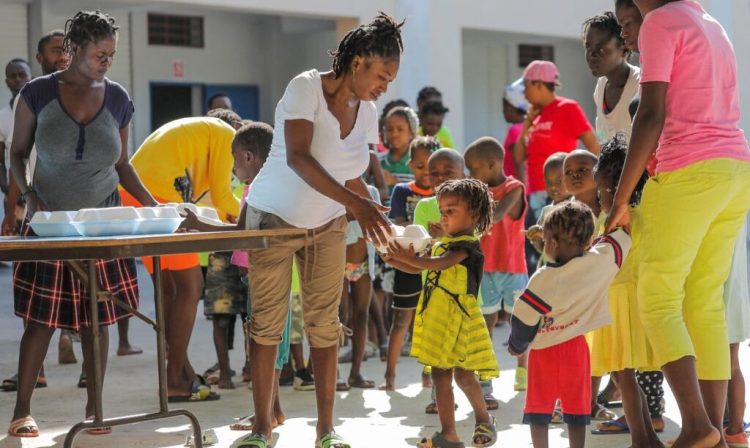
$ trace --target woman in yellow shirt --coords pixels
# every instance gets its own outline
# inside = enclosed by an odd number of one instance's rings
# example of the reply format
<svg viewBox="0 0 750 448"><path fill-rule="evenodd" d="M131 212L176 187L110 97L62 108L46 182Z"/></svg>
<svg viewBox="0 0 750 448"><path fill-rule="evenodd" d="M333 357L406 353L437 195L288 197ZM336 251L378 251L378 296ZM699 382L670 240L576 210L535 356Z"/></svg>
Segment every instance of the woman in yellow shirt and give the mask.
<svg viewBox="0 0 750 448"><path fill-rule="evenodd" d="M214 206L221 216L230 219L239 214L239 200L233 195L230 184L233 162L231 146L235 133L234 128L218 118L204 117L193 117L176 120L165 124L150 135L131 158L130 162L148 190L159 202L187 202ZM161 267L164 289L167 341L169 348L167 373L169 401L201 401L218 397L198 381L195 373L187 357L187 349L197 310L197 303L201 295L203 284L198 255L193 253L162 257ZM133 197L121 190L124 205L141 206ZM149 272L153 273L152 257L144 257L144 263Z"/></svg>

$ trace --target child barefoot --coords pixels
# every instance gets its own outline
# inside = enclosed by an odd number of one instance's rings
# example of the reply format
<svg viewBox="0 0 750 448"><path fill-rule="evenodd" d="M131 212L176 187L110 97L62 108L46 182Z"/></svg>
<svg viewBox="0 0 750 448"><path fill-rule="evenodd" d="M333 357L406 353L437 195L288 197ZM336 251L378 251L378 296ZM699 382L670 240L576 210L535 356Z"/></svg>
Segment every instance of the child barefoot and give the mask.
<svg viewBox="0 0 750 448"><path fill-rule="evenodd" d="M523 232L524 221L527 208L524 185L513 177L504 175L504 149L495 138L484 137L469 145L464 156L467 167L472 177L487 184L493 197L494 207L491 231L480 240L485 259L483 280L481 286L482 304L481 309L491 338L498 319L498 311L504 308L508 310L512 309L515 296L524 290L528 280L525 256L525 240ZM516 391L525 390L527 377L525 356L520 356L518 360L514 385ZM486 402L490 410L497 409L498 404L492 393L492 382L482 382Z"/></svg>
<svg viewBox="0 0 750 448"><path fill-rule="evenodd" d="M420 199L433 196L433 192L430 182L428 163L430 156L439 146L437 140L431 137L418 137L412 141L410 146L409 167L414 175L414 180L408 183L401 183L396 185L393 191L390 203L391 207L389 218L398 225L406 226L413 223L415 208ZM393 318L388 345L387 364L384 383L380 389L390 391L394 390L396 366L407 331L411 325L422 287L422 279L421 274L414 274L401 271L396 269L394 273L393 302Z"/></svg>
<svg viewBox="0 0 750 448"><path fill-rule="evenodd" d="M560 398L572 448L583 448L585 441L585 427L590 421L590 371L589 350L584 334L611 322L607 291L630 247L630 237L621 230L604 237L590 250L595 230L594 217L589 207L579 201L568 201L554 207L544 220L545 251L550 261L533 275L526 290L516 302L512 313L509 352L517 357L531 347L529 355L528 386L524 411L524 423L531 425L531 434L534 448L548 447L548 428L556 402Z"/></svg>
<svg viewBox="0 0 750 448"><path fill-rule="evenodd" d="M631 223L632 247L619 272L609 288L608 297L613 323L594 331L591 352L592 374L596 378L610 372L621 392L625 422L619 422L630 434L633 448L662 446L656 434L646 400L636 380L636 369L643 371L655 370L651 348L641 323L636 294L641 217L638 207L643 187L647 178L645 171L631 198ZM608 213L612 205L613 193L622 172L627 152L626 134L617 134L614 138L603 145L599 161L593 170L603 214ZM606 421L593 430L592 434L610 434L618 425L618 421Z"/></svg>
<svg viewBox="0 0 750 448"><path fill-rule="evenodd" d="M476 234L483 234L491 226L492 200L486 185L474 179L446 181L437 188L436 193L440 209L440 223L445 234L432 249L432 256L416 256L412 247L404 248L392 241L387 258L395 267L408 272L418 273L428 270L425 286L419 300L415 321L412 354L423 365L432 366L432 375L435 386L438 411L442 429L431 437L423 439L417 446L425 448L439 446L463 446L456 431L452 383L454 379L469 400L475 413L476 424L472 439L473 445L478 447L493 446L497 437L494 419L488 412L475 371L483 381L498 376L499 372L492 345L477 300L483 267L483 257Z"/></svg>

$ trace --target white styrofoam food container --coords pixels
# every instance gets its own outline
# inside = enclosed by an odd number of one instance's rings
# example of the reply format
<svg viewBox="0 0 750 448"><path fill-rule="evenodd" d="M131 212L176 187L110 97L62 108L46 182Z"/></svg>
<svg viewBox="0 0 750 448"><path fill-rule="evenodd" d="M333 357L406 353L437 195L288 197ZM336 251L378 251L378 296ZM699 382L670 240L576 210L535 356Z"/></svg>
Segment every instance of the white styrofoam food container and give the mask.
<svg viewBox="0 0 750 448"><path fill-rule="evenodd" d="M81 236L76 226L71 222L76 212L70 211L57 211L53 212L43 211L38 211L33 216L30 222L30 225L35 234L42 237L62 237Z"/></svg>
<svg viewBox="0 0 750 448"><path fill-rule="evenodd" d="M167 206L175 206L179 213L183 213L185 209L188 209L196 215L200 221L208 224L217 225L221 225L223 224L219 217L218 213L213 207L197 206L196 204L188 203L168 203Z"/></svg>
<svg viewBox="0 0 750 448"><path fill-rule="evenodd" d="M137 234L166 234L173 233L179 226L183 219L180 215L176 206L168 206L150 207L143 207L136 209L142 220L137 230Z"/></svg>
<svg viewBox="0 0 750 448"><path fill-rule="evenodd" d="M76 227L81 235L93 237L104 236L131 235L136 234L143 220L137 211L134 207L113 207L109 208L95 208L81 209L76 214L73 223Z"/></svg>
<svg viewBox="0 0 750 448"><path fill-rule="evenodd" d="M413 245L415 252L420 253L429 247L431 241L431 237L424 227L420 225L409 225L405 227L396 225L391 225L391 234L388 239L389 241L394 241L402 247L408 248L410 244ZM388 247L380 245L375 247L380 253L388 253Z"/></svg>

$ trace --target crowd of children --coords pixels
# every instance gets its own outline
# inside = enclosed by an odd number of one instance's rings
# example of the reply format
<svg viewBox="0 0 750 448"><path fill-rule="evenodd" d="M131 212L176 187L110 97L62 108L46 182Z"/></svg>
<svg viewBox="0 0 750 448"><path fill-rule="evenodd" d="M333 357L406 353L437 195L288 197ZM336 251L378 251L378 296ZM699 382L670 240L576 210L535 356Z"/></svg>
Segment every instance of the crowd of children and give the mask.
<svg viewBox="0 0 750 448"><path fill-rule="evenodd" d="M418 442L420 447L463 447L455 422L454 381L467 397L474 412L475 424L471 440L474 447L492 446L498 439L494 410L500 406L491 383L500 373L492 337L497 326L509 321L508 351L517 358L513 390L525 393L524 413L518 419L529 425L533 446L547 448L550 423L566 423L571 447L583 448L591 420L599 421L592 434L630 434L633 447L662 447L657 434L663 430L663 367L675 393L686 428L671 446L748 446L744 420L744 382L738 359L738 345L750 337L750 299L748 291L745 219L750 200L730 177L748 178L749 150L736 136L736 122L716 132L731 143L719 159L706 153L694 161L663 140L666 150L633 156L634 145L657 144L644 123L654 114L653 85L640 89L642 71L627 61L631 53L640 51L638 33L645 20L633 0L617 0L615 10L586 20L582 29L585 59L598 81L593 95L597 113L592 127L578 103L558 95L559 71L550 61L533 61L518 80L506 87L502 100L505 120L510 124L505 144L486 136L455 150L453 137L442 121L448 110L435 86L420 90L414 111L405 100L390 101L380 115L379 145L371 145L369 166L363 175L372 203L389 207L387 214L393 226L422 225L431 237L430 249L421 253L392 241L378 251L351 211L347 214L345 259L339 314L350 350L343 361L351 363L350 373L335 386L339 390L375 388L375 381L362 377L361 363L376 352L385 363L383 391L398 389L396 370L399 358L408 353L422 364L422 385L434 392L425 412L439 416L440 430ZM217 364L205 372L208 382L222 389L234 388L229 356L236 317L249 318L248 253L211 253L205 278L204 313L212 319ZM213 118L194 118L170 124L175 127L210 124L232 141L233 173L245 187L236 224L208 225L187 209L183 229L201 231L245 230L250 186L270 155L274 128L219 110ZM669 182L672 171L702 199L722 203L711 209L717 219L689 229L694 254L727 269L726 275L710 274L680 258L682 265L670 264L652 254L660 249L655 222L678 234L680 230L660 208L690 201ZM285 419L279 399L278 385L292 385L299 391L316 390L315 363L305 360L299 277L294 266L285 327L276 356L272 413L259 412L259 419L279 426ZM172 367L170 378L190 389L188 394L170 397L170 401L206 401L220 398L205 384L196 384L185 354L184 367ZM657 291L670 289L652 266L667 268L691 290L659 304ZM697 3L649 1L652 22L665 19L657 11L668 3L691 3L672 7L675 15L695 18ZM704 195L698 182L701 166L732 198ZM39 435L33 418L20 416L8 431L19 438ZM694 290L702 291L699 282L724 282L722 304L715 290L705 303L697 305ZM718 251L694 241L716 226L723 237L717 244L726 249L737 238L731 251ZM252 388L253 350L248 342L242 377ZM257 417L250 414L231 426L234 431L254 431ZM653 40L663 29L652 23L648 30L649 61L655 62ZM625 414L620 418L608 408L619 396ZM685 131L685 123L669 122L671 137ZM252 440L241 446L266 447L254 432ZM652 84L669 74L646 71ZM685 206L677 211L688 218L700 213ZM679 335L678 348L666 347L672 335ZM707 32L723 44L712 21ZM600 392L600 379L610 374L610 383ZM684 379L675 375L676 365L686 372ZM144 152L132 159L137 169ZM701 336L722 346L711 347ZM699 323L711 316L710 326Z"/></svg>

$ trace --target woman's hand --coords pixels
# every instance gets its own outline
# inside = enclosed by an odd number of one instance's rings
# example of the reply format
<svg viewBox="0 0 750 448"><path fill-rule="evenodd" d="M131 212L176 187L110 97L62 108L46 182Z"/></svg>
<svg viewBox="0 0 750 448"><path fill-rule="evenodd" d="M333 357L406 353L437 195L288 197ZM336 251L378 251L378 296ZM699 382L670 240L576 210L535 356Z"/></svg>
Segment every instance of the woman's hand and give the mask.
<svg viewBox="0 0 750 448"><path fill-rule="evenodd" d="M359 199L348 209L358 222L366 239L378 245L386 246L391 231L389 222L383 213L390 209L370 200L358 196Z"/></svg>
<svg viewBox="0 0 750 448"><path fill-rule="evenodd" d="M619 228L623 228L628 233L630 233L630 212L628 204L623 204L615 203L612 208L605 225L605 233L610 233Z"/></svg>
<svg viewBox="0 0 750 448"><path fill-rule="evenodd" d="M17 222L15 213L6 213L4 218L2 222L2 226L1 230L2 236L12 236L17 235L17 230L16 226Z"/></svg>

